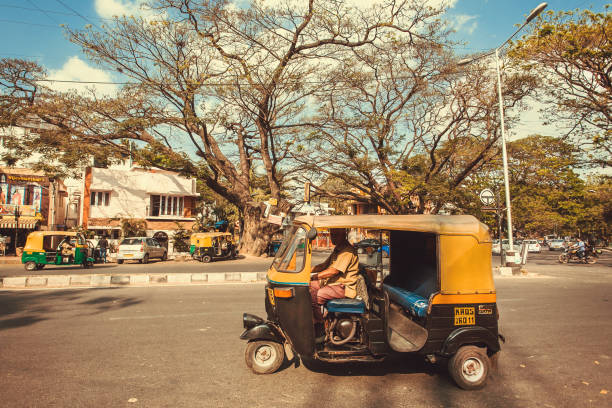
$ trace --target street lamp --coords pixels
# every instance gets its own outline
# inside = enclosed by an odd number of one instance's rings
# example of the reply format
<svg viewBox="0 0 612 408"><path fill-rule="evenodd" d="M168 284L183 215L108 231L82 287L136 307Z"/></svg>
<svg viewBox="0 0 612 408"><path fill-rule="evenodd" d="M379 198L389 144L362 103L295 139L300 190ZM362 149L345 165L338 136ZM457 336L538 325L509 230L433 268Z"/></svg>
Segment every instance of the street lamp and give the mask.
<svg viewBox="0 0 612 408"><path fill-rule="evenodd" d="M508 170L504 116L501 79L499 55L499 50L505 45L521 30L547 7L547 3L545 2L540 4L535 8L530 13L523 24L503 43L492 51L476 57L464 59L457 63L458 66L466 65L480 59L494 54L496 59L497 79L500 119L502 142L503 173L504 177L505 196L507 215L507 224L509 244L509 251L514 252L510 196Z"/></svg>

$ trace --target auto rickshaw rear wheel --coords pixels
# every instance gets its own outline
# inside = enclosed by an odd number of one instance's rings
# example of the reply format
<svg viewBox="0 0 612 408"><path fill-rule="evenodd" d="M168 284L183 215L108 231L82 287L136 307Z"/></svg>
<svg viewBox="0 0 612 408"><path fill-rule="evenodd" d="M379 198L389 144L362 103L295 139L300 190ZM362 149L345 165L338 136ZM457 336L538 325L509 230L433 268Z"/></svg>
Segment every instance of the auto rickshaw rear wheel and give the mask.
<svg viewBox="0 0 612 408"><path fill-rule="evenodd" d="M245 356L246 365L256 374L269 374L275 372L283 363L285 354L283 346L279 343L272 341L267 341L250 341L247 345Z"/></svg>
<svg viewBox="0 0 612 408"><path fill-rule="evenodd" d="M211 262L212 259L211 256L207 255L203 255L205 256L202 256L201 260L202 262L207 263Z"/></svg>
<svg viewBox="0 0 612 408"><path fill-rule="evenodd" d="M36 262L32 261L27 261L24 266L27 271L32 271L38 268Z"/></svg>
<svg viewBox="0 0 612 408"><path fill-rule="evenodd" d="M467 390L475 390L484 387L489 373L491 364L486 352L486 349L469 345L471 346L463 346L453 355L449 361L448 369L451 376L460 388Z"/></svg>

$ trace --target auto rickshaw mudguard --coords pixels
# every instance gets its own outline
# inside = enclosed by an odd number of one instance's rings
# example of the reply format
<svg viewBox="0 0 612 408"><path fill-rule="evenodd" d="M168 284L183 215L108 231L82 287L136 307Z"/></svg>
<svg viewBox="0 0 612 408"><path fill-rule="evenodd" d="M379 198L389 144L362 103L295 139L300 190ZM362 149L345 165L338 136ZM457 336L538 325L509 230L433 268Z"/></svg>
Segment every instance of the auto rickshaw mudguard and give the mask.
<svg viewBox="0 0 612 408"><path fill-rule="evenodd" d="M456 329L446 339L442 347L441 354L444 356L449 356L455 354L460 347L467 344L474 344L472 345L482 344L486 345L488 352L492 354L497 352L501 349L499 342L498 336L491 331L483 327L477 326L470 326Z"/></svg>
<svg viewBox="0 0 612 408"><path fill-rule="evenodd" d="M282 344L286 341L280 331L276 329L272 323L266 322L249 329L247 329L241 334L240 339L245 340L270 340L275 341Z"/></svg>

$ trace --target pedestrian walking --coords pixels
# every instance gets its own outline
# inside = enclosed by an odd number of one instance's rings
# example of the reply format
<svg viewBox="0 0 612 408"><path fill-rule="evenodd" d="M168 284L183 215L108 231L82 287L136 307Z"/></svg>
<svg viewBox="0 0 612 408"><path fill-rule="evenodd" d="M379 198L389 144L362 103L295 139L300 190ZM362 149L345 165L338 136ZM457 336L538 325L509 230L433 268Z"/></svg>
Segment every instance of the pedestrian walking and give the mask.
<svg viewBox="0 0 612 408"><path fill-rule="evenodd" d="M103 263L106 263L106 259L108 246L108 241L104 235L99 241L98 244L100 254L100 258L101 258Z"/></svg>

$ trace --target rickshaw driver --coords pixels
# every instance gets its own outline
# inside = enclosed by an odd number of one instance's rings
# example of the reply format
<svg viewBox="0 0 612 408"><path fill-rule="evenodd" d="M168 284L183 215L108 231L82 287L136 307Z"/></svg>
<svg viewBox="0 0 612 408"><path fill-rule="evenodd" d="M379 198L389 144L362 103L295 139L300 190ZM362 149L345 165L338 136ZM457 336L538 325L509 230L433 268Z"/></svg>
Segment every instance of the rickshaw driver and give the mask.
<svg viewBox="0 0 612 408"><path fill-rule="evenodd" d="M347 231L343 228L330 228L331 243L335 246L330 256L322 263L313 267L311 271L310 291L315 323L321 323L323 320L321 309L321 305L325 304L328 300L344 298L355 298L357 294L356 289L358 275L359 259L356 250L347 239Z"/></svg>

